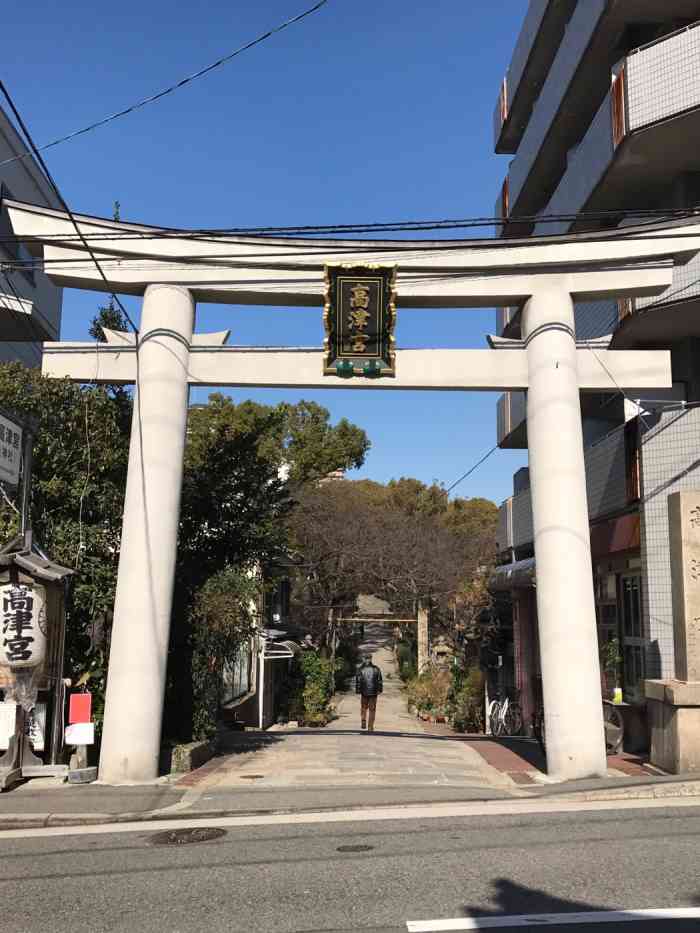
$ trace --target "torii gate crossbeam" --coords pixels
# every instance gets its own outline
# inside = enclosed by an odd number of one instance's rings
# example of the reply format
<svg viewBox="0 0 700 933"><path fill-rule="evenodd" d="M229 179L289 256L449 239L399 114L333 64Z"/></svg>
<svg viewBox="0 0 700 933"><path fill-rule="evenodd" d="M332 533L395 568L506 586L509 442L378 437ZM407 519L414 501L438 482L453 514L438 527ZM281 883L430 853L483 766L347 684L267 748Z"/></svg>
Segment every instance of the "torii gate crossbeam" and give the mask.
<svg viewBox="0 0 700 933"><path fill-rule="evenodd" d="M579 391L670 387L670 354L663 352L614 352L576 346L572 300L659 294L671 284L674 264L700 251L700 225L691 221L649 225L607 233L492 241L328 241L207 235L193 239L189 233L80 216L76 219L98 256L108 282L101 280L65 213L16 202L6 202L13 229L31 251L44 257L46 273L60 285L144 295L138 342L72 345L46 344L45 372L78 380L135 381L136 389L100 769L101 780L111 782L148 780L156 777L175 562L189 384L475 389L522 388L528 391L527 421L535 548L538 570L537 598L549 773L560 780L606 774ZM193 335L196 300L292 306L322 304L324 263L397 263L397 307L477 307L521 303L523 342L488 351L397 351L396 381L357 382L321 376L321 352L224 348L222 336Z"/></svg>

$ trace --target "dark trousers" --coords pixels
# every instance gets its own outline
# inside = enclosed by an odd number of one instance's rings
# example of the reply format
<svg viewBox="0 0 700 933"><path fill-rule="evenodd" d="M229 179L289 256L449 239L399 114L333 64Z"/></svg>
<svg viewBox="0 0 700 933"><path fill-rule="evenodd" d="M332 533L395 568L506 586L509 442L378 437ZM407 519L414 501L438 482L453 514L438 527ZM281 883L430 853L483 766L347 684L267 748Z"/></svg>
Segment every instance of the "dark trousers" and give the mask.
<svg viewBox="0 0 700 933"><path fill-rule="evenodd" d="M368 730L372 731L374 727L375 716L377 703L377 695L369 696L361 695L361 721L362 725L367 725Z"/></svg>

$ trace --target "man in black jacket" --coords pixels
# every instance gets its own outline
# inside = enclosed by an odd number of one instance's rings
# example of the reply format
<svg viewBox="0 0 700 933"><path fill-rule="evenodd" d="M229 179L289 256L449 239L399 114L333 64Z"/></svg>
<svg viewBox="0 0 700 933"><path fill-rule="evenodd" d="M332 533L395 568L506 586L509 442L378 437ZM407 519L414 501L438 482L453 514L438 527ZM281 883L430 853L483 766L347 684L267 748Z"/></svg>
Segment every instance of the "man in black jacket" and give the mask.
<svg viewBox="0 0 700 933"><path fill-rule="evenodd" d="M374 723L378 696L383 690L382 674L380 668L373 664L371 654L366 654L363 659L363 664L358 670L356 676L356 693L361 694L361 728L370 731L374 731Z"/></svg>

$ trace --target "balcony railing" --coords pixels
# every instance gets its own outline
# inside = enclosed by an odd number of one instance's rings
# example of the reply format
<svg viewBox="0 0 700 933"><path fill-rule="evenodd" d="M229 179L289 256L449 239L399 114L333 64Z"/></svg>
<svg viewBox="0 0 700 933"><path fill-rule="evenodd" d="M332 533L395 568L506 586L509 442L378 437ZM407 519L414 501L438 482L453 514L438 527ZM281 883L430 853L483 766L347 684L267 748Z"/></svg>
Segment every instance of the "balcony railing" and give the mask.
<svg viewBox="0 0 700 933"><path fill-rule="evenodd" d="M524 425L526 417L526 393L521 391L509 391L500 396L497 403L497 442L499 446L516 447L524 446ZM523 437L519 442L513 444L513 433L519 430Z"/></svg>
<svg viewBox="0 0 700 933"><path fill-rule="evenodd" d="M498 553L503 553L513 548L512 500L511 496L500 505L496 533L496 545Z"/></svg>
<svg viewBox="0 0 700 933"><path fill-rule="evenodd" d="M511 205L515 204L553 121L560 108L583 55L605 9L607 0L586 0L582 3L577 3L573 14L567 25L564 35L539 96L535 104L516 156L510 167L510 195Z"/></svg>
<svg viewBox="0 0 700 933"><path fill-rule="evenodd" d="M633 419L609 432L584 450L589 519L593 521L626 509L638 502L640 490L638 428L637 419ZM532 543L534 537L530 490L528 489L507 500L510 518L502 505L499 520L506 529L510 520L512 531L508 547L517 548Z"/></svg>
<svg viewBox="0 0 700 933"><path fill-rule="evenodd" d="M517 146L534 99L555 55L567 21L571 16L577 0L530 0L525 18L516 43L508 70L502 81L493 117L494 129L494 143L497 151L514 152ZM513 109L516 113L515 126L509 126L506 140L503 136L503 129Z"/></svg>
<svg viewBox="0 0 700 933"><path fill-rule="evenodd" d="M617 168L616 152L630 136L675 117L700 109L700 22L630 53L616 68L609 93L598 110L581 142L567 153L567 167L551 199L541 213L548 215L572 215L582 210L611 170ZM539 222L533 231L538 235L564 233L570 229L571 221ZM646 170L651 181L654 172L662 180L667 178L667 165L655 163L650 159ZM681 150L690 131L680 129L672 145ZM510 200L512 205L516 197L517 181L510 172ZM645 150L637 155L637 161L647 154ZM625 171L620 163L619 172Z"/></svg>

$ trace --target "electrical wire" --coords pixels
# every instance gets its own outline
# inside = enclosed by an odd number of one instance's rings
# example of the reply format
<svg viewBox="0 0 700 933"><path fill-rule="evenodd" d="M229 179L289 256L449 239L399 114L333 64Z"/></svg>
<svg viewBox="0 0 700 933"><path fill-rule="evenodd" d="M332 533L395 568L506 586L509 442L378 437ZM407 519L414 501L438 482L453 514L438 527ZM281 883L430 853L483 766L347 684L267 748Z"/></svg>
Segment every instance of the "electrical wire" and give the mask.
<svg viewBox="0 0 700 933"><path fill-rule="evenodd" d="M240 236L265 239L278 236L297 236L326 235L332 233L403 232L469 228L500 225L505 222L502 218L478 216L456 219L418 220L348 224L251 227L201 228L186 230L175 228L149 228L154 232L117 231L112 229L104 233L83 234L86 240L98 240L201 239L213 237ZM565 220L602 219L609 215L622 218L636 217L656 219L679 220L698 215L698 211L692 208L677 209L650 209L584 212L565 214L534 215L518 219L524 221L560 222ZM636 230L618 227L604 231L594 231L578 235L587 241L636 238ZM532 236L517 238L489 238L488 245L493 246L495 241L513 247L532 244ZM54 234L35 238L29 237L23 238L23 242L49 242L52 238L68 243L73 237L63 234ZM398 248L410 249L419 244L399 240L391 242ZM435 242L449 246L454 241L440 240ZM457 240L458 245L472 240ZM16 241L15 236L1 238ZM660 234L665 238L675 234ZM107 218L94 218L99 221ZM645 233L645 237L653 236Z"/></svg>
<svg viewBox="0 0 700 933"><path fill-rule="evenodd" d="M12 98L3 81L0 79L0 91L5 98L26 139L29 147L43 171L63 209L68 215L78 235L93 261L103 281L109 286L109 283L92 249L85 239L80 229L73 213L64 198L45 162ZM122 303L116 295L112 295L118 306L133 329L138 343L138 330Z"/></svg>
<svg viewBox="0 0 700 933"><path fill-rule="evenodd" d="M446 489L446 493L450 493L454 488L467 478L493 454L498 449L498 445L495 445L461 476Z"/></svg>
<svg viewBox="0 0 700 933"><path fill-rule="evenodd" d="M198 71L183 78L166 88L123 109L41 146L37 151L43 151L95 130L161 99L226 64L239 55L311 15L327 4L330 0L320 0L316 4L290 19L278 25ZM30 152L0 161L0 167L30 157Z"/></svg>

